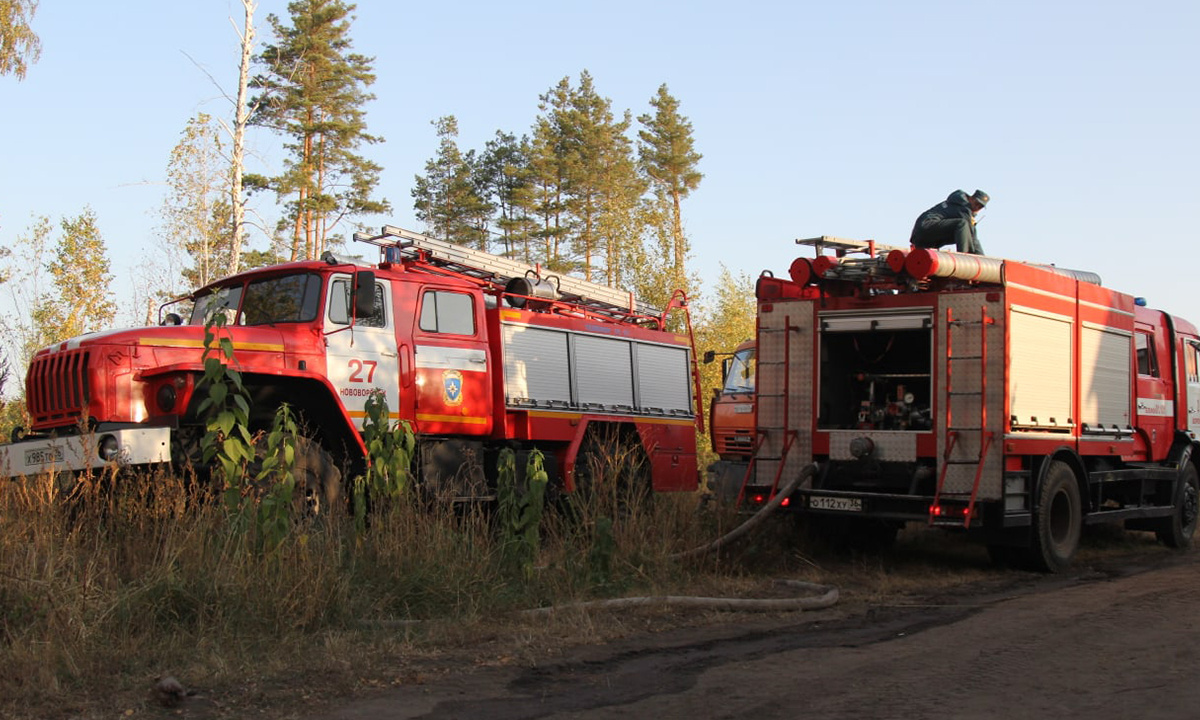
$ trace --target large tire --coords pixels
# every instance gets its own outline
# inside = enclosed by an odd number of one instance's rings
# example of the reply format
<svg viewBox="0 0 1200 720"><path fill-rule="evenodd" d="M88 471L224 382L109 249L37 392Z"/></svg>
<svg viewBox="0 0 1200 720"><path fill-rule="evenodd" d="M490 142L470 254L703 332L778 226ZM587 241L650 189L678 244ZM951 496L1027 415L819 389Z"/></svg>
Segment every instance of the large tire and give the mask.
<svg viewBox="0 0 1200 720"><path fill-rule="evenodd" d="M1065 569L1072 561L1078 548L1082 531L1082 503L1077 479L1069 466L1061 461L1052 461L1043 477L1038 494L1038 502L1033 519L1033 542L1030 551L1030 561L1036 568L1049 572L1059 572Z"/></svg>
<svg viewBox="0 0 1200 720"><path fill-rule="evenodd" d="M597 423L588 428L576 459L576 490L582 499L592 504L595 510L614 517L628 516L633 511L646 508L653 498L649 458L636 431L630 428L624 430L616 425Z"/></svg>
<svg viewBox="0 0 1200 720"><path fill-rule="evenodd" d="M1161 524L1155 531L1158 540L1170 548L1179 549L1190 548L1197 525L1197 519L1200 512L1200 474L1192 463L1188 461L1181 472L1175 498L1175 510L1170 517L1162 519Z"/></svg>
<svg viewBox="0 0 1200 720"><path fill-rule="evenodd" d="M741 492L747 471L748 463L719 460L709 466L707 474L707 487L719 504L728 505L736 502Z"/></svg>
<svg viewBox="0 0 1200 720"><path fill-rule="evenodd" d="M295 445L295 462L293 470L295 485L293 496L301 517L328 517L342 509L342 474L330 455L319 443L304 437L297 437Z"/></svg>

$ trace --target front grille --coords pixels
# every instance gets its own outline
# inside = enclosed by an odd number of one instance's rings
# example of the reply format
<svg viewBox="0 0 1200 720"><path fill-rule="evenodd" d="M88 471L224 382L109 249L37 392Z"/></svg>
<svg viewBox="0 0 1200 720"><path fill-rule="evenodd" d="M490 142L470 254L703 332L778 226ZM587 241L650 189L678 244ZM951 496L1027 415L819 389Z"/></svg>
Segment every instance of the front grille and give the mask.
<svg viewBox="0 0 1200 720"><path fill-rule="evenodd" d="M732 454L750 454L753 448L753 436L749 434L718 436L717 441L717 451L719 455Z"/></svg>
<svg viewBox="0 0 1200 720"><path fill-rule="evenodd" d="M83 415L89 394L88 378L89 354L87 350L72 350L42 356L32 361L27 377L26 388L28 403L34 427L55 426L76 423Z"/></svg>

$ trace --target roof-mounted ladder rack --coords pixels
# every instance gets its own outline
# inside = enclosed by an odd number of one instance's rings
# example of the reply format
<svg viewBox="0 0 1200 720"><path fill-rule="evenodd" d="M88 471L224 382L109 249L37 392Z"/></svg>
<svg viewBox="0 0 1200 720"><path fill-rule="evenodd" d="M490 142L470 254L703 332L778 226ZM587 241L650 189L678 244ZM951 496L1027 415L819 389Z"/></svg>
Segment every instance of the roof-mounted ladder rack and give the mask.
<svg viewBox="0 0 1200 720"><path fill-rule="evenodd" d="M849 253L859 252L867 254L873 257L884 255L895 249L908 249L877 243L873 240L863 241L847 239L830 236L820 236L812 238L799 238L794 241L799 245L806 245L814 247L816 255L821 255L824 249L832 249L837 257L843 257Z"/></svg>
<svg viewBox="0 0 1200 720"><path fill-rule="evenodd" d="M503 286L511 279L534 275L544 281L552 278L562 299L594 311L605 313L636 314L658 317L662 311L635 299L632 293L589 281L567 276L546 274L544 270L514 260L393 226L384 225L380 235L372 236L365 233L354 233L354 240L375 245L383 249L385 260L395 262L402 258L411 259L422 259L430 264Z"/></svg>

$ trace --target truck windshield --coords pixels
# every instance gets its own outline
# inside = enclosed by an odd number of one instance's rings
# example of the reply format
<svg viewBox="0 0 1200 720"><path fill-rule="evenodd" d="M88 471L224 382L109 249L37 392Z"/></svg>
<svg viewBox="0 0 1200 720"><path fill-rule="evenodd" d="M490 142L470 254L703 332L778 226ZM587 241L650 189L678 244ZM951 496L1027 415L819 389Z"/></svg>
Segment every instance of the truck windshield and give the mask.
<svg viewBox="0 0 1200 720"><path fill-rule="evenodd" d="M724 393L750 393L755 391L755 348L750 347L735 353L730 362L723 389Z"/></svg>
<svg viewBox="0 0 1200 720"><path fill-rule="evenodd" d="M240 325L258 325L282 323L311 322L317 318L320 301L321 277L313 272L293 275L272 277L252 281L245 286L232 286L218 289L197 297L190 324L203 324L210 312L225 312L228 323Z"/></svg>

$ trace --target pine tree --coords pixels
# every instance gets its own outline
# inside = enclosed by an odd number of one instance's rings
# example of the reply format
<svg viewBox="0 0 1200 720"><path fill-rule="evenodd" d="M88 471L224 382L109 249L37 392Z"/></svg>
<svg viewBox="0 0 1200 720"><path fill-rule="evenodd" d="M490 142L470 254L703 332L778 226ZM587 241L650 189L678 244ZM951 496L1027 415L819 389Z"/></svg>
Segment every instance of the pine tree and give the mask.
<svg viewBox="0 0 1200 720"><path fill-rule="evenodd" d="M513 134L497 131L494 139L487 142L477 167L477 179L484 198L489 198L496 213L495 223L505 255L521 258L531 264L530 241L538 224L531 214L533 191L529 157L531 151L528 137L524 136L518 141Z"/></svg>
<svg viewBox="0 0 1200 720"><path fill-rule="evenodd" d="M688 119L679 114L679 104L665 84L660 86L656 96L649 101L655 111L654 115L644 114L637 118L644 129L639 131L639 155L641 167L651 180L656 191L671 199L673 214L673 254L675 281L678 287L686 287L685 263L688 250L682 222L681 204L691 191L697 188L704 175L696 169L702 155L694 151L692 127Z"/></svg>
<svg viewBox="0 0 1200 720"><path fill-rule="evenodd" d="M29 64L38 62L41 50L40 39L30 26L38 6L38 0L0 0L0 76L12 74L20 81L26 77Z"/></svg>
<svg viewBox="0 0 1200 720"><path fill-rule="evenodd" d="M563 271L571 269L571 263L562 253L565 240L573 228L567 209L567 200L569 177L576 143L573 138L572 95L569 78L564 78L557 85L539 98L539 109L544 113L535 120L530 156L530 173L532 190L529 200L530 213L537 218L538 228L532 233L543 247L543 252L534 259L552 270Z"/></svg>
<svg viewBox="0 0 1200 720"><path fill-rule="evenodd" d="M458 125L453 115L433 121L439 140L438 155L426 163L426 176L417 175L412 193L416 218L423 223L431 234L449 241L484 250L488 249L488 221L492 208L480 192L476 178L474 151L462 154L457 146Z"/></svg>
<svg viewBox="0 0 1200 720"><path fill-rule="evenodd" d="M292 25L286 25L275 15L267 16L277 43L266 47L258 59L266 71L251 83L263 93L254 102L260 105L253 122L271 127L289 138L286 148L290 153L284 172L269 182L280 198L288 198L288 219L292 228L292 258L316 258L323 252L330 233L343 218L390 211L388 201L373 198L382 167L356 153L361 145L382 142L382 138L366 133L365 104L375 97L365 90L374 82L373 59L353 52L349 32L354 7L339 0L293 0L288 6Z"/></svg>
<svg viewBox="0 0 1200 720"><path fill-rule="evenodd" d="M610 101L597 93L590 75L585 69L580 76L579 88L571 95L572 142L567 146L568 190L568 207L576 221L574 238L577 254L582 256L584 277L590 280L602 256L607 266L619 266L621 248L627 240L636 200L643 192L632 156L632 144L625 135L630 125L629 112L619 121L614 118ZM619 272L608 270L605 276L612 283Z"/></svg>

